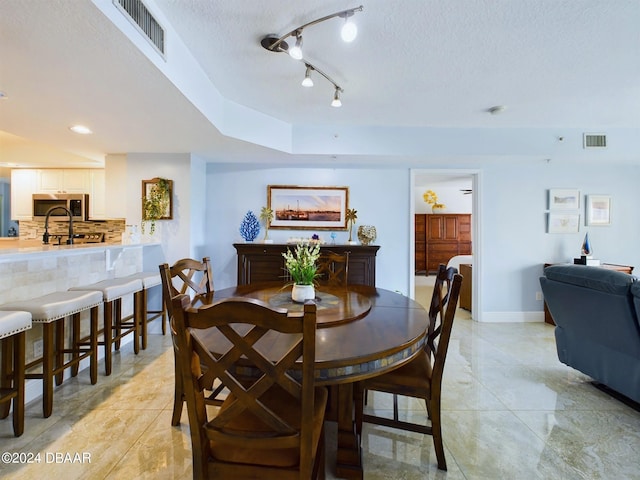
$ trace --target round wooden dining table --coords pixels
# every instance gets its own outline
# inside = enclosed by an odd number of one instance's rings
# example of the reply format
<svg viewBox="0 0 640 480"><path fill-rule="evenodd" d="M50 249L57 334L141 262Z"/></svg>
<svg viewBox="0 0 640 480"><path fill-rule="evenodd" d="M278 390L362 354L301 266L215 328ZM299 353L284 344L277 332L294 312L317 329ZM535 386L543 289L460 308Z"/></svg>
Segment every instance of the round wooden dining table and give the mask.
<svg viewBox="0 0 640 480"><path fill-rule="evenodd" d="M429 322L428 313L419 303L401 294L387 290L368 286L356 285L345 287L316 287L317 320L315 369L317 384L330 386L330 404L328 416L337 421L338 426L336 475L341 478L356 479L363 478L360 442L354 425L353 382L378 375L401 366L415 356L423 346ZM284 287L280 284L252 284L218 290L202 303L208 303L231 297L246 297L262 300L273 307L286 308L290 311L302 311L303 305L291 301L291 287ZM221 347L211 340L211 352L220 353Z"/></svg>

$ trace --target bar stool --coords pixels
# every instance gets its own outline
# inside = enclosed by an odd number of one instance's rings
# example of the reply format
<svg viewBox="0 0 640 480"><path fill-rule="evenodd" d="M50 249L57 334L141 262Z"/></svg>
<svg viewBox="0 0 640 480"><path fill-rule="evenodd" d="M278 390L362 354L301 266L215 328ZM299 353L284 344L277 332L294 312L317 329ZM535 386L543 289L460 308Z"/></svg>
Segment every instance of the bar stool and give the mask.
<svg viewBox="0 0 640 480"><path fill-rule="evenodd" d="M32 318L30 313L22 311L1 311L0 316L0 334L2 353L0 364L0 419L8 417L11 401L13 399L13 430L16 437L22 435L24 428L24 406L25 400L24 396L25 368L25 346L26 330L32 329Z"/></svg>
<svg viewBox="0 0 640 480"><path fill-rule="evenodd" d="M72 292L66 291L53 293L32 299L0 305L0 310L17 310L30 312L33 323L41 323L43 328L43 355L24 366L27 371L36 366L42 364L42 373L25 373L25 379L43 379L43 411L44 417L49 417L52 413L54 381L58 386L63 382L64 369L71 368L71 376L77 376L80 360L90 357L90 374L91 384L95 384L97 380L97 363L98 307L102 302L101 293L96 291L78 292ZM80 338L80 313L86 310L90 310L90 333L88 342L82 342ZM65 347L64 320L69 317L72 321L72 332L70 349ZM66 361L65 354L71 354L71 359Z"/></svg>
<svg viewBox="0 0 640 480"><path fill-rule="evenodd" d="M133 343L134 353L139 354L140 318L140 296L135 293L142 291L142 280L136 279L117 278L104 280L87 286L72 287L68 291L97 291L102 293L102 302L104 306L103 317L103 327L100 331L103 335L103 341L97 343L105 348L105 374L110 376L112 369L112 345L119 350L122 337L132 333L134 338ZM127 295L133 295L134 301L133 314L122 317L122 298Z"/></svg>
<svg viewBox="0 0 640 480"><path fill-rule="evenodd" d="M138 279L142 281L142 290L135 295L140 295L138 303L142 310L140 311L141 327L140 337L141 339L141 348L146 350L147 344L147 323L159 317L162 317L162 334L166 335L165 312L164 302L161 301L162 305L161 310L148 310L148 290L153 287L161 285L161 277L159 273L153 272L140 272L123 278L131 280Z"/></svg>

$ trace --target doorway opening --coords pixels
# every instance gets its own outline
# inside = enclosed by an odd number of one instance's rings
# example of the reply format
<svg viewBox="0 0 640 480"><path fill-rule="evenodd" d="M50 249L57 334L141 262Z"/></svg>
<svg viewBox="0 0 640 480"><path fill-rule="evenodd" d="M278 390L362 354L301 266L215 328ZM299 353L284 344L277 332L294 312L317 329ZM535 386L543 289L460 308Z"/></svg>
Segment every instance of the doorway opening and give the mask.
<svg viewBox="0 0 640 480"><path fill-rule="evenodd" d="M477 170L452 170L414 169L411 173L410 266L410 291L414 299L418 299L417 292L424 292L423 287L428 287L434 280L434 274L440 263L451 264L460 271L464 269L466 287L470 293L466 300L461 299L461 306L469 310L472 319L480 322L480 286L477 279L481 278L479 220L481 214L478 204L481 172ZM434 193L438 204L444 204L444 210L436 213L432 212L432 205L426 202L423 197L426 191L430 191L428 200L433 200ZM437 229L440 236L438 240L427 241L428 232L434 235Z"/></svg>

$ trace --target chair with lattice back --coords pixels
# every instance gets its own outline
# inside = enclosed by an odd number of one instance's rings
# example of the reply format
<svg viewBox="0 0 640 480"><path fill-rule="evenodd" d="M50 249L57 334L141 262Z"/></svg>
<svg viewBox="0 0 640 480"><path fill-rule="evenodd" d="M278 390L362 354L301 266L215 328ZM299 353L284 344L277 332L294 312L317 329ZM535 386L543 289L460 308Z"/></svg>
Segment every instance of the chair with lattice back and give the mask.
<svg viewBox="0 0 640 480"><path fill-rule="evenodd" d="M180 369L177 363L179 358L175 354L175 334L172 321L173 315L173 305L171 300L175 295L186 294L192 299L199 295L211 294L214 290L213 279L209 257L204 257L201 262L194 259L187 258L176 261L171 267L166 263L159 266L163 292L163 301L168 317L174 345L175 379L175 397L171 424L175 426L179 425L184 399ZM215 398L219 390L211 397Z"/></svg>
<svg viewBox="0 0 640 480"><path fill-rule="evenodd" d="M318 285L339 286L347 286L349 260L349 255L347 251L343 254L339 254L329 251L327 252L322 252L317 262L318 267L317 272L318 275L316 281Z"/></svg>
<svg viewBox="0 0 640 480"><path fill-rule="evenodd" d="M429 311L430 322L424 346L417 356L399 368L386 373L360 382L354 387L356 430L361 434L363 422L387 426L420 433L432 435L439 469L447 470L442 440L441 421L441 387L445 361L454 318L457 306L462 276L458 274L455 268L448 268L444 265L440 265L434 288ZM425 425L399 420L397 397L399 395L425 399L430 425ZM371 390L393 394L393 418L382 417L371 414L364 414L364 395Z"/></svg>
<svg viewBox="0 0 640 480"><path fill-rule="evenodd" d="M174 317L177 335L177 350L182 371L191 434L194 478L230 478L297 479L324 478L324 416L327 400L326 388L315 385L315 364L316 304L307 300L303 312L288 314L286 309L272 308L265 302L247 298L228 298L200 308L192 308L190 300L184 296L174 297ZM203 391L209 389L217 379L230 391L219 409L206 409Z"/></svg>

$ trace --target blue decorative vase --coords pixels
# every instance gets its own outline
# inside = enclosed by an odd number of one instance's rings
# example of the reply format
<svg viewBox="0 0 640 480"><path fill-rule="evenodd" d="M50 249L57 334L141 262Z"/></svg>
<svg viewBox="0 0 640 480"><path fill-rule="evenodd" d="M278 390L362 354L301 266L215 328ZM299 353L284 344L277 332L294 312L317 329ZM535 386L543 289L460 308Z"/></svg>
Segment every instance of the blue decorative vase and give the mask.
<svg viewBox="0 0 640 480"><path fill-rule="evenodd" d="M582 244L581 251L582 255L589 256L592 254L592 250L589 239L588 234L589 233L586 233Z"/></svg>

